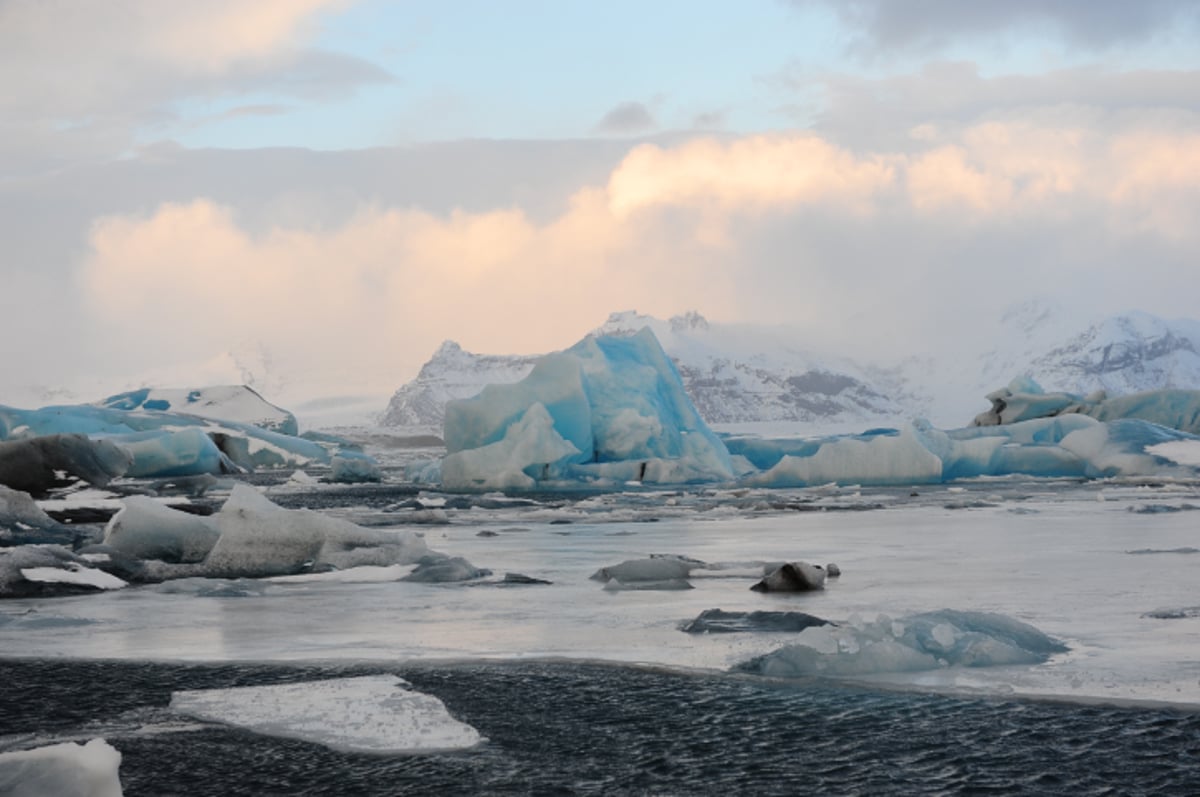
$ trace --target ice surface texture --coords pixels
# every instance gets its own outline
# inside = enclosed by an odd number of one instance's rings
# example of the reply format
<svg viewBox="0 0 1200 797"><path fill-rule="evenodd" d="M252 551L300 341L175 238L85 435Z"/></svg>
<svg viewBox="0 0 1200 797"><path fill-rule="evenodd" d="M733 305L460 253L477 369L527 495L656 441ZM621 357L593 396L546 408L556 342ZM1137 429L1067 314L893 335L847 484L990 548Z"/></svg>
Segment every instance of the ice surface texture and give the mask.
<svg viewBox="0 0 1200 797"><path fill-rule="evenodd" d="M438 698L409 690L405 681L391 674L270 686L175 692L170 705L176 711L200 719L239 726L261 734L300 739L346 751L372 753L411 753L467 749L483 741L477 730L452 718Z"/></svg>
<svg viewBox="0 0 1200 797"><path fill-rule="evenodd" d="M0 598L44 597L92 592L123 587L126 582L92 566L87 560L58 545L25 545L0 549Z"/></svg>
<svg viewBox="0 0 1200 797"><path fill-rule="evenodd" d="M94 739L84 744L64 743L18 752L0 753L0 793L9 797L119 797L123 794L118 774L122 754L102 739Z"/></svg>

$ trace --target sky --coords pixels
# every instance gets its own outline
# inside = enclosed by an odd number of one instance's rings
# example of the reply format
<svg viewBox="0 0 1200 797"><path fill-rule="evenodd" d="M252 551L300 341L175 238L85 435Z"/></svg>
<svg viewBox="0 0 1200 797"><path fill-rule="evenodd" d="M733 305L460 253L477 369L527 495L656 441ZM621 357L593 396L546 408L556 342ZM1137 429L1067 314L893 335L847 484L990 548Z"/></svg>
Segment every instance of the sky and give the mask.
<svg viewBox="0 0 1200 797"><path fill-rule="evenodd" d="M1137 309L1172 318L1200 315L1200 4L1187 0L967 3L956 0L546 1L206 0L186 4L139 0L0 0L0 358L0 404L31 386L89 398L147 384L181 387L239 377L288 396L387 393L409 380L445 338L486 353L531 353L565 348L622 309L667 317L694 309L716 322L789 325L800 347L886 365L910 353L992 349L997 320L1017 302L1042 298L1080 319Z"/></svg>

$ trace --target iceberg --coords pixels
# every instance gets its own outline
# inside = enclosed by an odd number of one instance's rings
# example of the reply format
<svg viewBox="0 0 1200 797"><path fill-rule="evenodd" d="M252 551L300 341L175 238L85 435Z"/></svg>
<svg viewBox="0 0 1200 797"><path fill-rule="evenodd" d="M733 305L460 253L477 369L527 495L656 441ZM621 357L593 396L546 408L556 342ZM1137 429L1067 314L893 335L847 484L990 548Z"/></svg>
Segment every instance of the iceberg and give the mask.
<svg viewBox="0 0 1200 797"><path fill-rule="evenodd" d="M79 531L54 520L42 510L28 493L12 489L0 483L0 547L36 544L50 544L73 545L80 536Z"/></svg>
<svg viewBox="0 0 1200 797"><path fill-rule="evenodd" d="M131 397L124 394L108 399L111 405L65 405L26 410L0 405L0 441L13 441L65 435L83 436L98 444L104 440L124 450L132 461L121 474L137 477L163 478L194 475L230 473L261 468L302 467L315 463L329 464L331 448L344 457L371 460L360 452L343 451L333 442L326 444L243 421L158 409L165 404L152 399L140 400L141 390ZM275 427L289 430L293 425L281 420ZM204 390L190 392L203 396Z"/></svg>
<svg viewBox="0 0 1200 797"><path fill-rule="evenodd" d="M360 565L413 564L429 553L424 541L411 532L386 532L369 529L307 509L290 510L279 507L250 486L238 484L215 517L220 536L203 562L203 574L212 577L228 578L291 575L310 569L333 567L340 569Z"/></svg>
<svg viewBox="0 0 1200 797"><path fill-rule="evenodd" d="M126 586L126 582L92 566L87 560L58 545L24 545L0 549L0 598L46 597L118 589Z"/></svg>
<svg viewBox="0 0 1200 797"><path fill-rule="evenodd" d="M1200 390L1160 389L1109 398L1103 390L1084 396L1063 392L1047 392L1031 377L1018 377L1007 386L986 395L993 407L974 419L974 426L986 426L1010 424L1028 420L1077 413L1105 422L1128 419L1145 421L1179 431L1200 435Z"/></svg>
<svg viewBox="0 0 1200 797"><path fill-rule="evenodd" d="M870 622L808 628L801 632L796 643L743 663L739 670L773 677L852 676L932 670L948 667L979 667L1043 663L1055 654L1067 651L1067 647L1030 625L1001 614L946 609L894 620L882 614Z"/></svg>
<svg viewBox="0 0 1200 797"><path fill-rule="evenodd" d="M81 434L54 434L45 436L0 442L0 485L41 496L51 489L69 484L73 477L97 486L104 486L114 479L126 474L133 464L133 456L128 450L109 441L92 440Z"/></svg>
<svg viewBox="0 0 1200 797"><path fill-rule="evenodd" d="M477 397L447 403L444 433L448 454L440 467L443 486L454 489L532 488L536 485L560 480L677 483L725 481L733 479L733 466L728 450L700 417L684 390L679 374L649 328L630 336L588 336L570 349L541 357L527 377L512 385L488 385Z"/></svg>
<svg viewBox="0 0 1200 797"><path fill-rule="evenodd" d="M22 751L0 753L0 794L16 797L120 797L123 793L119 778L121 753L102 739L93 739L84 744L68 742Z"/></svg>
<svg viewBox="0 0 1200 797"><path fill-rule="evenodd" d="M152 559L176 563L192 563L202 561L212 549L220 535L216 522L212 518L199 516L174 509L146 496L130 496L122 500L122 507L110 520L105 529L104 544L119 552L142 559Z"/></svg>

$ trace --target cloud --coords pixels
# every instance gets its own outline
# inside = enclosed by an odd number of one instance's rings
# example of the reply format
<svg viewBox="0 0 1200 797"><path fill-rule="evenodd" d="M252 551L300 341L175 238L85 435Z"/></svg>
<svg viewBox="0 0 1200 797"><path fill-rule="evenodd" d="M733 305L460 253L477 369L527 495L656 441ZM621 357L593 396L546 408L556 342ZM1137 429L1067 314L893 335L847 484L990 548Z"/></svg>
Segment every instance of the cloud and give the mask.
<svg viewBox="0 0 1200 797"><path fill-rule="evenodd" d="M1134 302L1167 314L1184 301L1171 287L1200 244L1193 220L1200 211L1200 135L1103 132L990 122L926 141L919 152L857 155L809 133L635 145L601 183L580 185L558 213L540 219L515 206L440 212L365 202L339 225L291 220L250 224L233 208L205 198L162 204L148 214L115 214L94 223L77 285L100 336L153 358L198 359L243 340L264 341L283 366L316 374L348 369L401 383L445 337L480 351L543 351L571 344L615 309L630 308L665 316L696 307L717 319L791 323L838 350L883 358L968 338L980 321L1032 292L1074 296L1080 303L1126 309Z"/></svg>
<svg viewBox="0 0 1200 797"><path fill-rule="evenodd" d="M1095 49L1150 41L1157 36L1195 28L1200 18L1196 5L1188 0L1090 0L1086 2L1064 2L1060 0L1007 0L1003 2L961 2L957 0L913 0L907 3L889 0L791 0L797 6L824 5L834 11L856 38L855 50L861 54L937 51L959 37L993 37L1014 32L1053 30L1071 45Z"/></svg>
<svg viewBox="0 0 1200 797"><path fill-rule="evenodd" d="M342 0L268 0L249 4L227 0L199 4L122 0L102 4L76 3L65 0L17 0L0 4L0 119L4 119L0 151L0 173L17 169L29 173L52 163L93 155L113 157L124 152L140 129L174 122L181 100L231 97L269 91L286 97L326 98L343 95L360 85L392 79L383 70L359 58L314 50L308 44L322 15L345 4Z"/></svg>
<svg viewBox="0 0 1200 797"><path fill-rule="evenodd" d="M970 62L932 62L914 72L877 77L838 73L814 74L786 73L781 82L808 100L802 116L814 120L814 129L848 147L902 148L914 128L958 130L980 122L1031 120L1050 126L1074 125L1111 129L1132 125L1200 129L1200 70L1114 70L1098 66L1056 70L1036 75L1009 75L983 76L978 65Z"/></svg>
<svg viewBox="0 0 1200 797"><path fill-rule="evenodd" d="M604 135L633 135L645 133L654 129L657 124L653 115L645 105L639 102L628 101L618 104L607 112L593 128L593 132Z"/></svg>

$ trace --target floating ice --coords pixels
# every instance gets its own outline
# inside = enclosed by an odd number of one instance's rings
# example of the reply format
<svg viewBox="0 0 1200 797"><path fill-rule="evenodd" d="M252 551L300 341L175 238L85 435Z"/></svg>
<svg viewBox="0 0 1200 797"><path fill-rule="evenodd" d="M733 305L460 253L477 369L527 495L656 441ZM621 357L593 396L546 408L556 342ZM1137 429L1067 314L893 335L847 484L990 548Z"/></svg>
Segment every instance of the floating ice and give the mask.
<svg viewBox="0 0 1200 797"><path fill-rule="evenodd" d="M121 753L102 739L94 739L84 744L69 742L23 751L0 753L0 794L10 797L122 797L122 789L119 778Z"/></svg>
<svg viewBox="0 0 1200 797"><path fill-rule="evenodd" d="M1078 413L1106 422L1124 419L1140 420L1192 434L1200 434L1200 391L1177 389L1152 390L1110 398L1102 390L1086 396L1062 392L1047 393L1030 377L1019 377L1005 387L988 394L993 408L975 417L974 426L1009 424L1032 419Z"/></svg>
<svg viewBox="0 0 1200 797"><path fill-rule="evenodd" d="M108 438L131 453L134 459L128 475L159 477L231 472L239 468L251 470L264 467L302 467L314 462L324 464L330 461L330 451L321 443L235 420L217 420L190 414L147 409L144 402L141 409L131 410L91 405L55 406L29 410L0 406L0 440L69 434Z"/></svg>
<svg viewBox="0 0 1200 797"><path fill-rule="evenodd" d="M806 613L794 611L763 611L737 612L718 609L708 609L692 620L682 624L679 629L688 633L733 633L756 632L800 632L808 628L828 625L829 621Z"/></svg>
<svg viewBox="0 0 1200 797"><path fill-rule="evenodd" d="M232 725L266 735L299 739L346 751L369 753L420 753L468 749L484 741L476 729L452 718L439 698L409 690L407 683L392 674L268 686L174 692L171 701L172 710L198 719Z"/></svg>
<svg viewBox="0 0 1200 797"><path fill-rule="evenodd" d="M931 670L952 666L979 667L1043 663L1052 655L1067 651L1066 647L1030 625L1006 616L992 613L942 610L911 616L895 621L883 614L872 622L807 629L800 634L798 642L745 663L739 669L773 677L832 676L850 676Z"/></svg>
<svg viewBox="0 0 1200 797"><path fill-rule="evenodd" d="M364 456L348 456L344 454L334 456L330 462L331 471L329 481L339 483L352 483L381 482L383 478L382 471L372 458Z"/></svg>
<svg viewBox="0 0 1200 797"><path fill-rule="evenodd" d="M340 569L365 565L413 564L429 553L424 541L411 532L388 532L369 529L307 509L287 510L276 505L249 486L238 484L216 517L219 537L203 563L204 574L219 577L258 577L296 574L308 568L335 567Z"/></svg>
<svg viewBox="0 0 1200 797"><path fill-rule="evenodd" d="M126 585L124 581L95 568L85 559L58 545L27 545L0 549L0 598L15 597L45 597L120 588Z"/></svg>
<svg viewBox="0 0 1200 797"><path fill-rule="evenodd" d="M208 554L221 534L214 519L195 515L177 510L145 496L130 496L122 500L122 507L110 520L105 530L104 543L116 550L143 559L155 559L170 562L201 562Z"/></svg>
<svg viewBox="0 0 1200 797"><path fill-rule="evenodd" d="M590 336L569 349L542 357L527 377L514 385L488 385L478 397L447 404L444 436L449 454L440 469L443 484L450 487L529 488L540 482L574 479L676 483L730 480L734 474L726 446L706 427L684 390L677 371L648 328L632 336Z"/></svg>
<svg viewBox="0 0 1200 797"><path fill-rule="evenodd" d="M403 577L404 581L424 583L448 583L468 581L491 575L491 570L477 568L461 557L451 557L438 553L429 553L421 558L413 572Z"/></svg>
<svg viewBox="0 0 1200 797"><path fill-rule="evenodd" d="M19 490L36 494L44 493L52 488L70 483L68 475L98 486L106 485L113 479L123 475L130 469L132 457L129 452L107 441L92 440L81 434L55 434L27 439L4 441L0 435L0 484Z"/></svg>

